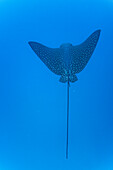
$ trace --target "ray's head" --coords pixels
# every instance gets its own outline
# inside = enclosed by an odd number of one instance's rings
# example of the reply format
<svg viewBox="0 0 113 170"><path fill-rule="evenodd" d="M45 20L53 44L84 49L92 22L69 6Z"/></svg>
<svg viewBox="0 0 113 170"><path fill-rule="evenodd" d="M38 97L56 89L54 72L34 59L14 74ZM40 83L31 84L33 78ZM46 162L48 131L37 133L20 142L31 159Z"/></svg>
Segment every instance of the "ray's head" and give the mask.
<svg viewBox="0 0 113 170"><path fill-rule="evenodd" d="M63 43L65 44L61 44L60 47L60 48L64 48L71 47L73 45L70 43Z"/></svg>

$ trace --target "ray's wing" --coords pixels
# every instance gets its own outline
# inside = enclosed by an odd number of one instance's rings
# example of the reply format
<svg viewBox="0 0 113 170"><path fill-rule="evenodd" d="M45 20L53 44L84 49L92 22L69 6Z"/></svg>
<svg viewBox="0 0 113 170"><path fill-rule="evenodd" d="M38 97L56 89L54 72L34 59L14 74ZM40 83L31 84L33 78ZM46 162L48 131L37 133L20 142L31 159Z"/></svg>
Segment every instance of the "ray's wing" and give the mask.
<svg viewBox="0 0 113 170"><path fill-rule="evenodd" d="M62 51L58 48L49 48L39 43L35 42L31 42L33 41L29 42L29 46L30 45L32 49L42 61L52 72L58 75L61 75L63 70L62 61Z"/></svg>
<svg viewBox="0 0 113 170"><path fill-rule="evenodd" d="M95 48L97 44L100 34L100 30L98 30L96 31L89 36L82 44L76 46L72 46L72 48L70 52L72 54L70 54L72 57L71 65L71 69L74 74L77 73L81 72L87 64L91 56L92 55Z"/></svg>

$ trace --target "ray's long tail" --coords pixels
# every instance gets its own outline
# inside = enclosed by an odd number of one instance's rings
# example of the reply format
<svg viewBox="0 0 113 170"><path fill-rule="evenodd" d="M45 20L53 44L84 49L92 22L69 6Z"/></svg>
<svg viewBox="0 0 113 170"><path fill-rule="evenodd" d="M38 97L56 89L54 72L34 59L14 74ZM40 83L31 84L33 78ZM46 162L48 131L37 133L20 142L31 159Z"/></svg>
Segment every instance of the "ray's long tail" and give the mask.
<svg viewBox="0 0 113 170"><path fill-rule="evenodd" d="M69 79L68 77L67 88L67 134L66 147L66 159L68 159L68 141L69 127L69 88L70 86Z"/></svg>

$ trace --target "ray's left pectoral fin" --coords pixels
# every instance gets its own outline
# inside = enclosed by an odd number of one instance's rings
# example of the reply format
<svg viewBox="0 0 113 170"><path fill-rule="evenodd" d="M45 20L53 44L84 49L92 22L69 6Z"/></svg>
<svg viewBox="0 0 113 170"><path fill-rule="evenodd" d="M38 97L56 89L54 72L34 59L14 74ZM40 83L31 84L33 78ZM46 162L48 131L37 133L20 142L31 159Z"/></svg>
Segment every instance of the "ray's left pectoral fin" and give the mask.
<svg viewBox="0 0 113 170"><path fill-rule="evenodd" d="M35 53L46 66L54 73L58 75L61 75L62 71L62 67L61 66L62 60L61 55L62 57L61 52L62 51L58 48L50 48L41 44L36 42L31 41L29 42L28 43L32 49Z"/></svg>

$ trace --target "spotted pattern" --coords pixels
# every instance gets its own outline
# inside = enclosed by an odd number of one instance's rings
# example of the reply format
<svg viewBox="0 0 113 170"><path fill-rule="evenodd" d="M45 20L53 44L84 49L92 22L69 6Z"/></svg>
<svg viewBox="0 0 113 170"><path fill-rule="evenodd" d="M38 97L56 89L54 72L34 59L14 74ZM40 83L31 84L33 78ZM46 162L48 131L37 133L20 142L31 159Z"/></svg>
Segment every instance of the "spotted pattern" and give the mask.
<svg viewBox="0 0 113 170"><path fill-rule="evenodd" d="M88 37L86 41L81 44L77 46L72 46L74 47L70 50L71 62L71 66L70 66L73 73L73 74L81 72L87 64L90 58L91 57L96 46L100 35L100 30L98 30L96 31Z"/></svg>
<svg viewBox="0 0 113 170"><path fill-rule="evenodd" d="M58 75L61 75L60 81L64 83L68 81L68 77L70 82L74 82L77 81L77 78L75 74L81 72L84 68L88 62L97 44L99 38L100 32L100 30L97 30L87 38L88 39L81 44L76 46L74 46L69 43L63 44L59 47L61 48L49 48L39 43L35 42L29 42L29 44L33 50L46 66L54 73Z"/></svg>
<svg viewBox="0 0 113 170"><path fill-rule="evenodd" d="M29 44L33 50L42 61L52 72L58 75L61 75L62 74L63 66L64 68L63 61L63 50L60 50L60 48L49 48L39 43L35 42L29 42Z"/></svg>

